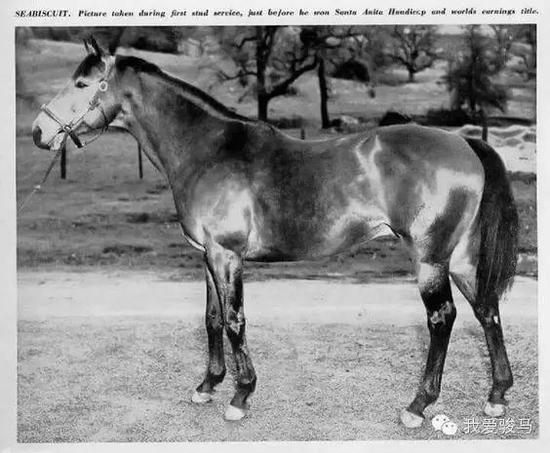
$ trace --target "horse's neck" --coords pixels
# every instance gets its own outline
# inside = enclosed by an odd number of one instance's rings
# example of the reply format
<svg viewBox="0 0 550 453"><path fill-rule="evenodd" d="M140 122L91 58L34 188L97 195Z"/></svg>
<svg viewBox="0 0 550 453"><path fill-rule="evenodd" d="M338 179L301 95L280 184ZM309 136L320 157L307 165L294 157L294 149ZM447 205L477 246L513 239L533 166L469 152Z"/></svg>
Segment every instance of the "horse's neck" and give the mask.
<svg viewBox="0 0 550 453"><path fill-rule="evenodd" d="M219 136L224 127L224 121L214 117L190 100L181 89L155 75L145 74L138 74L138 82L132 84L130 91L132 95L125 98L130 112L128 124L128 129L142 146L152 152L157 159L169 178L181 178L182 173L192 173L196 165L208 159L209 153L213 152L212 142Z"/></svg>

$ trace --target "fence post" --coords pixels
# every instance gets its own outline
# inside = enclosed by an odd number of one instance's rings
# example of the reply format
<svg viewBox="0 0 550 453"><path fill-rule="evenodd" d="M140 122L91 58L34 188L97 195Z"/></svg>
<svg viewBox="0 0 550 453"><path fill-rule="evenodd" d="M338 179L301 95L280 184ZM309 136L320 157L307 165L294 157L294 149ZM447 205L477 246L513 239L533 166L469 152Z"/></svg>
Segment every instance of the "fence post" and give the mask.
<svg viewBox="0 0 550 453"><path fill-rule="evenodd" d="M66 174L67 158L66 145L61 145L63 146L61 151L60 166L60 175L61 179L65 180L66 178Z"/></svg>
<svg viewBox="0 0 550 453"><path fill-rule="evenodd" d="M139 178L142 179L143 179L143 168L142 149L141 147L138 143L138 166Z"/></svg>

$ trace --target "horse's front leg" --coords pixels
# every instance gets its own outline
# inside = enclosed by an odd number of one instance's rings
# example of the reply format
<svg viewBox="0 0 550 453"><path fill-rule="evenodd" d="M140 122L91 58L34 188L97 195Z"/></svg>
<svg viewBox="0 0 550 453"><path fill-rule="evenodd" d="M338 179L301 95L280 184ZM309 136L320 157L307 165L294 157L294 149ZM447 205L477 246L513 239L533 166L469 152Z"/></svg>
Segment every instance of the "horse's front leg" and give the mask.
<svg viewBox="0 0 550 453"><path fill-rule="evenodd" d="M205 320L208 342L208 363L206 373L203 381L197 388L192 397L192 401L199 404L207 402L212 399L212 395L215 386L223 381L226 371L224 355L223 338L223 311L217 293L217 291L213 277L205 258L205 266L207 293L207 298Z"/></svg>
<svg viewBox="0 0 550 453"><path fill-rule="evenodd" d="M230 420L239 420L245 416L248 408L247 399L255 389L256 381L256 375L248 351L245 334L245 320L243 304L242 258L234 252L218 246L208 250L206 254L207 264L212 275L222 307L225 330L231 345L236 365L236 391L225 413L225 419Z"/></svg>

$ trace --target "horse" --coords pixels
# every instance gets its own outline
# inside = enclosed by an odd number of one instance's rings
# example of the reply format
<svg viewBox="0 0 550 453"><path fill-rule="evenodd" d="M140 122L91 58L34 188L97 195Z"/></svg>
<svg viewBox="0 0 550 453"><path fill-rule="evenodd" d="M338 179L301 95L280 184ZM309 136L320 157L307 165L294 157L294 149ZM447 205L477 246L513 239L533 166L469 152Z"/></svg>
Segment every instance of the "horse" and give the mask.
<svg viewBox="0 0 550 453"><path fill-rule="evenodd" d="M518 235L518 214L504 164L489 144L442 130L409 124L381 127L365 132L314 141L294 139L269 124L241 116L192 85L162 71L158 66L134 56L115 55L102 49L93 38L85 44L87 53L65 87L41 110L32 125L33 142L42 149L58 149L69 137L79 144L78 134L103 130L116 118L135 137L152 163L166 176L172 192L179 223L186 241L203 253L207 293L205 319L208 344L208 362L203 380L190 397L198 405L212 400L215 387L226 375L223 338L226 333L236 366L235 393L225 411L226 420L240 420L250 412L249 396L255 391L257 380L245 333L246 323L243 305L243 263L308 260L331 256L381 236L397 236L408 246L416 261L418 287L425 309L430 341L425 367L419 387L411 403L400 411L400 420L408 429L422 426L425 408L438 399L447 349L456 311L451 290L451 278L468 301L485 334L492 370L492 385L484 407L485 415L501 418L506 410L505 392L512 386L513 378L504 342L498 302L512 284L517 261Z"/></svg>

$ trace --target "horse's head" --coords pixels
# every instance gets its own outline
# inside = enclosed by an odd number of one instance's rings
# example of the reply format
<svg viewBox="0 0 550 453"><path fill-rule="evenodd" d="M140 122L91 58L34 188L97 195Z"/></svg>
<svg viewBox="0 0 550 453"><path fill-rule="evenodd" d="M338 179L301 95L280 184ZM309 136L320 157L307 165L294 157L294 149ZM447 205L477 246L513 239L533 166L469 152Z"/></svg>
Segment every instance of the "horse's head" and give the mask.
<svg viewBox="0 0 550 453"><path fill-rule="evenodd" d="M82 146L77 134L107 127L117 114L119 107L112 89L115 57L102 49L92 37L89 42L84 42L87 54L67 84L47 105L42 106L41 111L33 123L32 127L33 139L36 146L46 149L55 149L60 147L69 136L78 147Z"/></svg>

